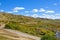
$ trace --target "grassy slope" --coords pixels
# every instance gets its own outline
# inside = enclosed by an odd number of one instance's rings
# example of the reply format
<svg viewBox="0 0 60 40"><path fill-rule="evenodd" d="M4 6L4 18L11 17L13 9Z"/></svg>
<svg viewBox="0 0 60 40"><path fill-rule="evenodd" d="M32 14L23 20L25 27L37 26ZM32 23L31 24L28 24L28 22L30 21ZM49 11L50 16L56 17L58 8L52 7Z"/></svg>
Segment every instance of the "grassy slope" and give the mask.
<svg viewBox="0 0 60 40"><path fill-rule="evenodd" d="M24 16L20 15L16 15L5 13L0 13L0 22L6 23L7 24L5 28L8 28L20 31L34 35L39 36L43 35L48 33L52 35L53 34L52 31L56 30L60 30L60 20L54 20L41 18L36 18Z"/></svg>

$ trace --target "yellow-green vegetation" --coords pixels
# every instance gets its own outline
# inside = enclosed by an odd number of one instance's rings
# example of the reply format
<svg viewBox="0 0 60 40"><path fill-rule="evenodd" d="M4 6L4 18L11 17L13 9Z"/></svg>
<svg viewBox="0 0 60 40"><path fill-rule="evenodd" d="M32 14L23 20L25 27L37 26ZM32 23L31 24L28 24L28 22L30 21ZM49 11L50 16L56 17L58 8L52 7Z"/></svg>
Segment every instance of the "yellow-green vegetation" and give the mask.
<svg viewBox="0 0 60 40"><path fill-rule="evenodd" d="M5 28L16 30L27 33L34 35L39 36L47 34L54 35L54 34L55 33L50 30L43 28L41 28L35 27L35 25L31 27L29 25L25 25L24 23L24 25L14 22L9 22L8 25L7 23Z"/></svg>
<svg viewBox="0 0 60 40"><path fill-rule="evenodd" d="M40 39L43 40L56 40L58 39L54 36L48 35L49 34L45 35Z"/></svg>
<svg viewBox="0 0 60 40"><path fill-rule="evenodd" d="M27 33L32 35L39 36L46 35L47 34L54 35L54 31L56 30L60 30L59 27L60 29L60 20L56 19L56 20L41 18L36 18L24 16L20 15L16 15L7 13L0 13L1 18L0 16L0 22L2 22L6 24L5 28L16 30Z"/></svg>
<svg viewBox="0 0 60 40"><path fill-rule="evenodd" d="M13 40L15 39L11 39L3 36L0 36L0 40Z"/></svg>

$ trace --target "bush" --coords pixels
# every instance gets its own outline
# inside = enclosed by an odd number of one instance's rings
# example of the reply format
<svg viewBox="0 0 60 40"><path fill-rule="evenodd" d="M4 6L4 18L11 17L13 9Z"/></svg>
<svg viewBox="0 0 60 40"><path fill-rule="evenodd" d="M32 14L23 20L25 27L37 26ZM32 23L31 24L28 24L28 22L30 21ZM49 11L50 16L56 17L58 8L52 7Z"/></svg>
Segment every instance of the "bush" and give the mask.
<svg viewBox="0 0 60 40"><path fill-rule="evenodd" d="M48 35L44 35L41 39L42 40L57 40L55 36Z"/></svg>
<svg viewBox="0 0 60 40"><path fill-rule="evenodd" d="M19 30L20 28L19 29L19 24L14 22L11 22L7 24L6 23L5 28L10 29Z"/></svg>

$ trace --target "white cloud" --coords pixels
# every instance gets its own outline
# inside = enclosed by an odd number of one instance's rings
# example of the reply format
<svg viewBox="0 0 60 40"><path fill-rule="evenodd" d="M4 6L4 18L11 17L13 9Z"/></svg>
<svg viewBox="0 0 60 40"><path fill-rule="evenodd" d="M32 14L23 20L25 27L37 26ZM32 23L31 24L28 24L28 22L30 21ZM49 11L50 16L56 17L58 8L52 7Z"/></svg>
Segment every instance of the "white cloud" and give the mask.
<svg viewBox="0 0 60 40"><path fill-rule="evenodd" d="M24 10L26 8L22 7L15 7L13 10L13 12L18 12L20 10Z"/></svg>
<svg viewBox="0 0 60 40"><path fill-rule="evenodd" d="M13 12L18 12L18 10L13 10Z"/></svg>
<svg viewBox="0 0 60 40"><path fill-rule="evenodd" d="M56 17L53 15L43 15L44 18L53 19Z"/></svg>
<svg viewBox="0 0 60 40"><path fill-rule="evenodd" d="M40 16L37 14L32 14L34 15L30 15L35 18Z"/></svg>
<svg viewBox="0 0 60 40"><path fill-rule="evenodd" d="M4 10L0 10L0 12L4 12Z"/></svg>
<svg viewBox="0 0 60 40"><path fill-rule="evenodd" d="M38 11L41 12L45 12L46 10L42 8Z"/></svg>
<svg viewBox="0 0 60 40"><path fill-rule="evenodd" d="M23 7L15 7L14 10L22 10L26 8Z"/></svg>
<svg viewBox="0 0 60 40"><path fill-rule="evenodd" d="M40 18L44 18L53 19L60 19L60 16L55 15L51 15L43 14L45 15L41 15Z"/></svg>
<svg viewBox="0 0 60 40"><path fill-rule="evenodd" d="M31 11L28 12L34 12L35 14L35 12L46 13L55 13L55 11L53 10L45 10L44 8L40 8L40 10L36 9L34 9ZM27 12L29 11L25 11Z"/></svg>
<svg viewBox="0 0 60 40"><path fill-rule="evenodd" d="M26 14L25 16L30 16L30 14Z"/></svg>
<svg viewBox="0 0 60 40"><path fill-rule="evenodd" d="M43 15L34 14L30 16L33 16L31 17L38 18L36 17L44 18L53 19L57 18L53 15L47 15L45 14Z"/></svg>
<svg viewBox="0 0 60 40"><path fill-rule="evenodd" d="M60 17L60 14L54 14L58 16L59 15Z"/></svg>
<svg viewBox="0 0 60 40"><path fill-rule="evenodd" d="M56 16L55 19L60 19L60 16Z"/></svg>
<svg viewBox="0 0 60 40"><path fill-rule="evenodd" d="M38 12L38 9L33 9L32 12Z"/></svg>
<svg viewBox="0 0 60 40"><path fill-rule="evenodd" d="M32 12L45 12L46 10L42 8L40 10L36 9L33 9Z"/></svg>
<svg viewBox="0 0 60 40"><path fill-rule="evenodd" d="M55 14L55 19L60 19L60 14Z"/></svg>
<svg viewBox="0 0 60 40"><path fill-rule="evenodd" d="M55 13L55 11L49 10L44 13Z"/></svg>
<svg viewBox="0 0 60 40"><path fill-rule="evenodd" d="M6 13L14 13L10 11L9 11Z"/></svg>
<svg viewBox="0 0 60 40"><path fill-rule="evenodd" d="M53 15L45 14L42 15L34 14L30 16L33 16L31 17L37 18L38 17L43 18L54 19L60 19L60 16Z"/></svg>
<svg viewBox="0 0 60 40"><path fill-rule="evenodd" d="M45 15L47 14L43 14L41 15Z"/></svg>
<svg viewBox="0 0 60 40"><path fill-rule="evenodd" d="M29 11L25 11L25 13L29 13Z"/></svg>
<svg viewBox="0 0 60 40"><path fill-rule="evenodd" d="M43 8L42 7L39 11L39 12L50 13L55 13L55 11L51 10L46 10Z"/></svg>

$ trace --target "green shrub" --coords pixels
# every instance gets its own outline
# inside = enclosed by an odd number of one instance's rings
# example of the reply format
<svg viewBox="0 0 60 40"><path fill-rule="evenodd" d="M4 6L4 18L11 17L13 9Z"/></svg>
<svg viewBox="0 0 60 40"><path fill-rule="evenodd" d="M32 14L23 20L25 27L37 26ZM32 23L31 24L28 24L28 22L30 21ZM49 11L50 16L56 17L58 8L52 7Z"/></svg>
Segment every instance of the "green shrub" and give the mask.
<svg viewBox="0 0 60 40"><path fill-rule="evenodd" d="M19 24L14 22L11 22L7 24L6 23L5 28L12 29L19 30L20 28L19 29Z"/></svg>
<svg viewBox="0 0 60 40"><path fill-rule="evenodd" d="M55 36L48 35L44 35L41 39L42 40L57 40Z"/></svg>

